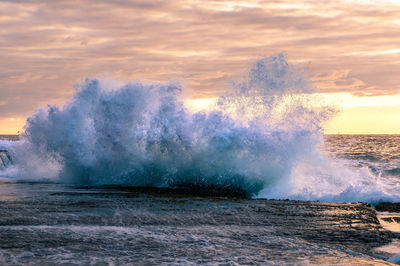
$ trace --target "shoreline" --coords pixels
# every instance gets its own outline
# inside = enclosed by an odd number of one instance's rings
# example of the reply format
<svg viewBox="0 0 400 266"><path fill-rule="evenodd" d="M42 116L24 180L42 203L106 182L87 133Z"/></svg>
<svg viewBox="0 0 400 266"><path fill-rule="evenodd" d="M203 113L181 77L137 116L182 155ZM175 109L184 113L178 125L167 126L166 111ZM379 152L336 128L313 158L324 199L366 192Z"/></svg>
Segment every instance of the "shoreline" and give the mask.
<svg viewBox="0 0 400 266"><path fill-rule="evenodd" d="M393 243L396 234L384 229L378 219L375 209L368 203L349 203L262 199L250 199L235 197L197 196L177 193L181 191L170 189L121 187L117 186L97 187L77 187L51 183L1 183L0 188L0 261L7 264L7 258L13 258L21 264L28 263L60 263L58 257L67 252L69 257L65 262L73 264L89 263L84 256L89 256L101 259L105 257L117 264L126 264L132 262L132 256L136 256L135 262L160 264L167 263L192 263L199 264L232 262L233 263L315 263L319 264L342 263L357 263L384 264L394 256L386 249L376 249ZM82 246L76 249L77 242Z"/></svg>
<svg viewBox="0 0 400 266"><path fill-rule="evenodd" d="M382 252L390 255L390 259L385 259L391 263L400 264L400 207L400 203L383 202L375 206L376 211L376 215L382 228L393 233L393 239L389 244L374 248L373 250L378 253Z"/></svg>

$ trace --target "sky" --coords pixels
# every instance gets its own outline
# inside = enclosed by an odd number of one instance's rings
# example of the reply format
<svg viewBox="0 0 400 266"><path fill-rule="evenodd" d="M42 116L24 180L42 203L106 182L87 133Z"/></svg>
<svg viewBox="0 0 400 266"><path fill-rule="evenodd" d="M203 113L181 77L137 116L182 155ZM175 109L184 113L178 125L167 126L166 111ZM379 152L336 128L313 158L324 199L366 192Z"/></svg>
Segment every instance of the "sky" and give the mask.
<svg viewBox="0 0 400 266"><path fill-rule="evenodd" d="M26 119L36 108L48 104L62 105L74 94L74 85L81 82L87 77L102 77L126 80L140 79L161 82L176 81L187 89L187 97L191 99L205 99L220 96L229 83L248 69L250 64L260 57L278 53L286 54L290 63L302 65L308 68L308 74L317 91L335 98L341 111L326 127L326 133L371 134L389 134L400 133L400 0L362 0L312 1L306 0L288 1L284 0L256 1L191 0L183 1L128 1L122 0L108 1L50 0L46 1L20 0L6 1L0 0L0 134L12 134L22 130Z"/></svg>

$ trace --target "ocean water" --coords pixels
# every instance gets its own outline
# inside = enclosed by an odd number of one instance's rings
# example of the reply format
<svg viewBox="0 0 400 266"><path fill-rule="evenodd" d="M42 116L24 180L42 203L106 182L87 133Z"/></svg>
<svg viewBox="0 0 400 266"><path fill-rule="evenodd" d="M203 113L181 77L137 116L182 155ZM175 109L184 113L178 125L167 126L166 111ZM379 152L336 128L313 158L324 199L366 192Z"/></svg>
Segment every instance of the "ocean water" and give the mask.
<svg viewBox="0 0 400 266"><path fill-rule="evenodd" d="M290 264L346 264L383 265L398 261L395 254L400 250L386 250L394 236L381 227L371 206L363 203L334 203L233 198L213 196L194 196L190 190L179 191L167 188L157 189L114 186L87 186L49 182L3 178L0 183L0 263L6 265L180 265L205 264L209 265ZM395 170L394 155L398 151L393 145L399 136L333 136L325 136L325 150L331 158L343 160L356 171L365 167L383 178L400 179Z"/></svg>
<svg viewBox="0 0 400 266"><path fill-rule="evenodd" d="M152 265L184 265L199 264L222 265L265 264L364 264L376 265L399 261L397 257L400 250L392 240L397 237L382 228L371 206L360 203L332 203L301 201L251 200L230 197L220 191L199 196L190 188L178 189L165 187L160 189L138 188L117 185L113 186L69 184L40 179L21 179L13 177L3 177L0 181L0 263L8 265ZM380 179L382 183L399 187L400 177L398 169L400 160L398 142L400 135L326 135L321 150L332 160L336 160L356 173L365 170L370 178ZM13 159L2 151L3 172L13 168ZM16 145L16 138L1 137L4 146ZM377 202L376 195L382 195L382 201L387 199L388 194L383 194L380 188L370 202ZM394 222L386 224L386 228L399 228ZM369 186L377 180L363 185ZM394 215L385 213L384 217Z"/></svg>
<svg viewBox="0 0 400 266"><path fill-rule="evenodd" d="M184 88L175 83L162 84L137 81L129 82L89 79L76 86L76 94L63 106L49 106L38 109L30 115L20 137L2 136L0 143L0 264L13 265L77 265L210 264L233 265L237 264L334 263L385 264L386 260L395 261L396 254L377 248L389 244L396 235L382 228L371 205L384 201L400 202L399 136L368 136L324 135L322 125L338 112L333 106L321 103L307 77L306 70L288 63L283 54L258 59L244 77L229 86L213 105L204 110L192 110L186 104Z"/></svg>
<svg viewBox="0 0 400 266"><path fill-rule="evenodd" d="M398 201L399 190L400 166L400 147L398 144L400 139L400 135L328 135L324 137L324 146L322 149L334 160L338 160L344 165L358 172L363 171L371 180L365 179L360 184L368 186L372 184L378 187L376 195L370 194L371 198L361 196L360 200L372 203L377 203L381 201L385 201L394 202ZM382 197L375 197L380 193Z"/></svg>
<svg viewBox="0 0 400 266"><path fill-rule="evenodd" d="M366 167L371 170L374 174L388 178L396 179L400 177L400 135L327 135L325 138L325 145L324 150L330 153L332 157L345 159L350 166L360 168Z"/></svg>

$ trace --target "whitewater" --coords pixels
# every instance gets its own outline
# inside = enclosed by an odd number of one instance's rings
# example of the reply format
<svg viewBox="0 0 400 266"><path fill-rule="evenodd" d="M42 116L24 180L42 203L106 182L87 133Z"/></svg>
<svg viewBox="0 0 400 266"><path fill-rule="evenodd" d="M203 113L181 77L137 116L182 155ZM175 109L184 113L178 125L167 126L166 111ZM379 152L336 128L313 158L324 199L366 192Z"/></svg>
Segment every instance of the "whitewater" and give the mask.
<svg viewBox="0 0 400 266"><path fill-rule="evenodd" d="M63 107L52 105L38 109L28 118L20 141L0 141L0 150L7 150L12 159L12 164L0 168L0 176L14 180L49 182L90 186L109 185L196 189L200 188L232 191L248 197L305 200L378 202L383 201L399 201L400 189L397 178L390 178L366 165L356 165L346 158L333 157L324 149L323 124L339 111L328 105L322 106L308 77L306 69L289 63L285 55L279 54L259 59L250 68L249 73L231 85L207 110L195 111L187 107L184 88L174 83L164 84L135 81L122 84L118 81L89 78L75 87L76 93Z"/></svg>

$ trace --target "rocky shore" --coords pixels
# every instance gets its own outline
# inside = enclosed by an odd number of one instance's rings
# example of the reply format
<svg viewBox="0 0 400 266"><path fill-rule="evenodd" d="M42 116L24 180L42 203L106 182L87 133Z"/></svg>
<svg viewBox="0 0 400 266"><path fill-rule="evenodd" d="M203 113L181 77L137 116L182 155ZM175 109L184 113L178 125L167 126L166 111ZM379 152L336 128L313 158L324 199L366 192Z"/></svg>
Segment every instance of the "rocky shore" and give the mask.
<svg viewBox="0 0 400 266"><path fill-rule="evenodd" d="M340 263L384 264L393 254L376 248L390 243L397 235L384 229L377 218L374 207L364 203L334 203L280 200L248 199L234 197L192 196L175 189L133 188L111 186L92 188L87 187L75 188L58 184L12 183L3 182L0 187L0 263L9 265L28 264L108 265L113 264L213 264Z"/></svg>

